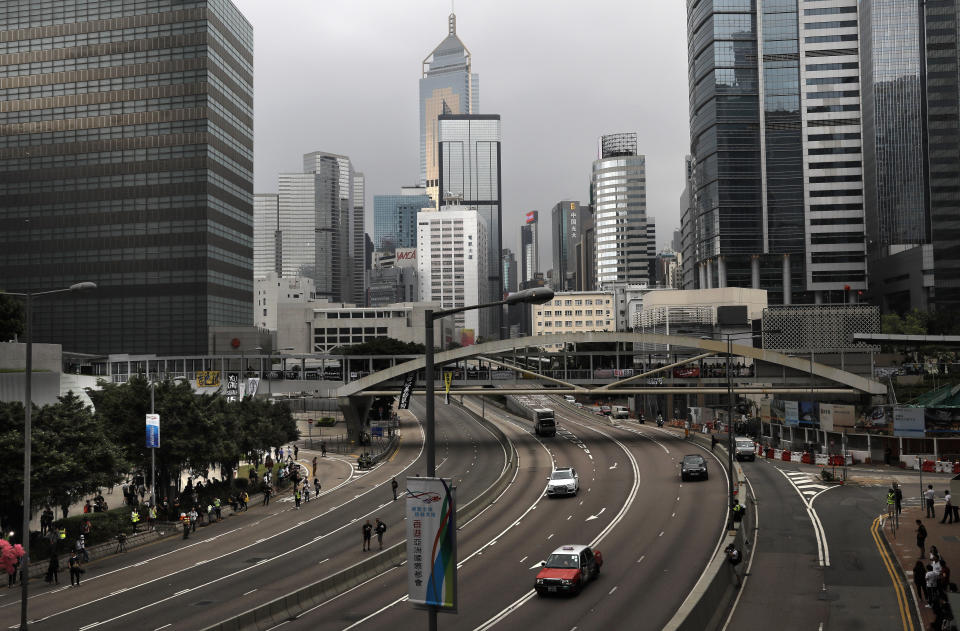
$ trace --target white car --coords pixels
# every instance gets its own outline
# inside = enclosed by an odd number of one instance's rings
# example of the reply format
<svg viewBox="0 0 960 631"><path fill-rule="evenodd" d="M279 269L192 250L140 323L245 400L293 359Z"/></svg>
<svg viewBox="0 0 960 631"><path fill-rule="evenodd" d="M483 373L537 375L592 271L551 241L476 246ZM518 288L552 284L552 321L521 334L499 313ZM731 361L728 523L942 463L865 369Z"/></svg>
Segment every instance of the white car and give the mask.
<svg viewBox="0 0 960 631"><path fill-rule="evenodd" d="M564 395L564 400L569 403L574 403L576 398L572 395Z"/></svg>
<svg viewBox="0 0 960 631"><path fill-rule="evenodd" d="M555 469L548 480L547 491L547 497L552 497L562 495L576 495L579 490L579 478L575 469L571 467Z"/></svg>

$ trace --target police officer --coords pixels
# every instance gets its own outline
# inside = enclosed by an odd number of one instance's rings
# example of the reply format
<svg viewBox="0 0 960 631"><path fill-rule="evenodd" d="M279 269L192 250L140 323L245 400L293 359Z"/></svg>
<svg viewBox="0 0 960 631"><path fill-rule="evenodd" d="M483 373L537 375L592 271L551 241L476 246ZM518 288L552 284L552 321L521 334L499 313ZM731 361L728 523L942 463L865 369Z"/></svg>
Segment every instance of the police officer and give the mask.
<svg viewBox="0 0 960 631"><path fill-rule="evenodd" d="M136 533L138 529L138 525L140 520L140 516L136 508L131 513L131 520L133 527L133 532Z"/></svg>
<svg viewBox="0 0 960 631"><path fill-rule="evenodd" d="M741 523L745 515L745 508L740 504L738 499L734 499L732 508L733 518L734 523Z"/></svg>

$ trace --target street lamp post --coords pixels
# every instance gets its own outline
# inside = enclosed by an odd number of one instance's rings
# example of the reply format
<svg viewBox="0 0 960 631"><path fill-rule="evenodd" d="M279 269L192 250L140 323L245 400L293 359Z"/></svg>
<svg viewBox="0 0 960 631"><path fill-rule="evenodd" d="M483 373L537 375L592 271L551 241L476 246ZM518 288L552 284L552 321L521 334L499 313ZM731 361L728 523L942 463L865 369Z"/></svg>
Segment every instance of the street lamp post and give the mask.
<svg viewBox="0 0 960 631"><path fill-rule="evenodd" d="M427 477L436 477L435 448L435 421L434 398L435 394L434 373L434 321L449 315L486 308L527 303L532 304L542 304L552 299L554 295L553 290L547 287L537 287L510 294L505 300L436 311L429 309L424 311L425 329L425 355L426 433ZM437 631L437 610L431 607L428 611L428 627L430 631Z"/></svg>
<svg viewBox="0 0 960 631"><path fill-rule="evenodd" d="M21 617L20 630L25 631L28 627L27 619L30 545L29 536L30 514L30 499L32 431L32 298L56 294L97 288L94 282L80 282L66 288L41 292L25 293L6 292L10 295L25 298L25 335L26 339L24 413L24 459L23 482L23 513L21 538L24 554L20 563L21 571Z"/></svg>

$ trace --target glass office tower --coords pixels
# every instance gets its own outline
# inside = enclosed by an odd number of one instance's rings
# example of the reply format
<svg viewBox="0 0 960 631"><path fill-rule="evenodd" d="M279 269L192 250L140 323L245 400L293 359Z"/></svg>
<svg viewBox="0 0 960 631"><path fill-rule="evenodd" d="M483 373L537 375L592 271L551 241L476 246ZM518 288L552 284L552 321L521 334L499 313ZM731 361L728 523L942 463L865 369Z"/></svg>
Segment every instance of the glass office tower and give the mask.
<svg viewBox="0 0 960 631"><path fill-rule="evenodd" d="M439 136L438 116L446 114L471 114L479 112L479 80L477 74L472 73L471 54L456 34L456 17L452 12L448 18L448 35L423 62L423 75L419 82L420 164L420 186L427 188L427 192L435 202L443 195L438 196L439 162L437 146Z"/></svg>
<svg viewBox="0 0 960 631"><path fill-rule="evenodd" d="M503 294L503 282L501 266L497 265L502 250L501 151L501 123L499 115L443 115L438 117L439 127L438 147L439 157L439 186L443 203L449 197L460 205L473 208L488 222L488 252L485 260L495 262L488 266L488 294L492 299Z"/></svg>
<svg viewBox="0 0 960 631"><path fill-rule="evenodd" d="M430 199L425 193L425 189L411 187L399 195L374 195L374 247L378 250L382 249L405 248L416 247L416 219L417 213L426 208L434 206Z"/></svg>
<svg viewBox="0 0 960 631"><path fill-rule="evenodd" d="M56 2L5 2L0 5L0 112L0 288L20 292L62 288L80 280L96 282L98 290L49 301L34 314L34 340L62 344L66 350L90 353L206 353L210 326L252 324L253 166L253 28L229 0L106 0L102 2L64 0Z"/></svg>

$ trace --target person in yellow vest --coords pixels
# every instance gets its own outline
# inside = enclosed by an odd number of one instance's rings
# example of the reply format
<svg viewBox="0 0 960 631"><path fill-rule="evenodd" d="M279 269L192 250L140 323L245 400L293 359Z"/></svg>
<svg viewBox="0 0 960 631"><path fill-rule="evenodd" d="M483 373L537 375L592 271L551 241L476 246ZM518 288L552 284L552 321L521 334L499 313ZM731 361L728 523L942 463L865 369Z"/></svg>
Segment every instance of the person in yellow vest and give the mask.
<svg viewBox="0 0 960 631"><path fill-rule="evenodd" d="M138 525L140 520L140 516L136 508L131 513L131 522L133 526L133 532L136 533L138 529Z"/></svg>
<svg viewBox="0 0 960 631"><path fill-rule="evenodd" d="M157 518L157 510L155 506L150 506L148 514L149 524L151 529L155 527L155 523Z"/></svg>

